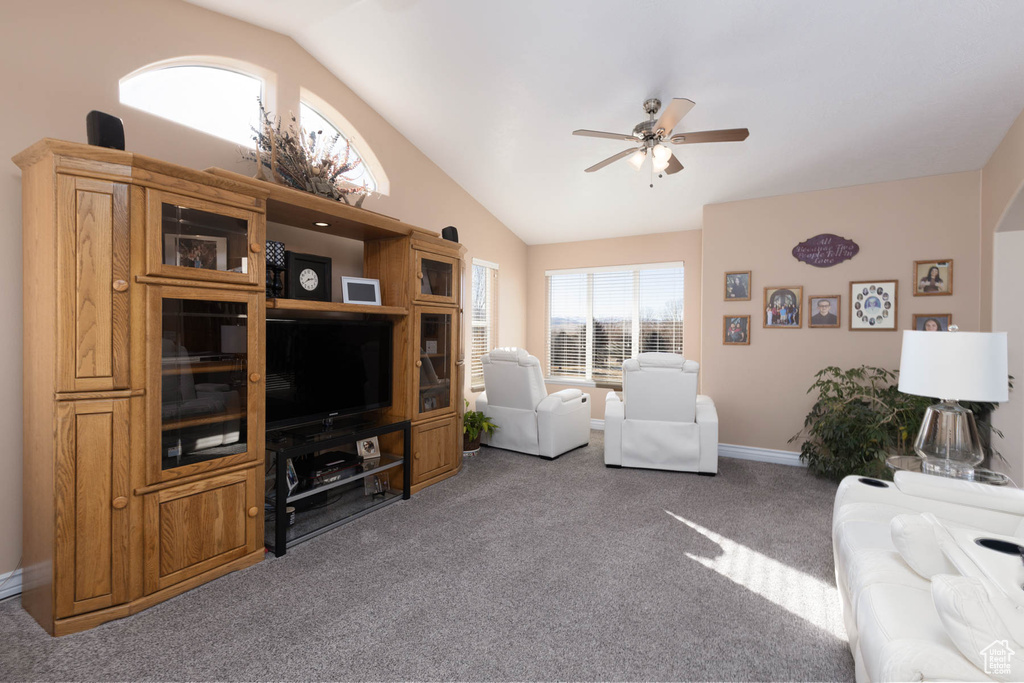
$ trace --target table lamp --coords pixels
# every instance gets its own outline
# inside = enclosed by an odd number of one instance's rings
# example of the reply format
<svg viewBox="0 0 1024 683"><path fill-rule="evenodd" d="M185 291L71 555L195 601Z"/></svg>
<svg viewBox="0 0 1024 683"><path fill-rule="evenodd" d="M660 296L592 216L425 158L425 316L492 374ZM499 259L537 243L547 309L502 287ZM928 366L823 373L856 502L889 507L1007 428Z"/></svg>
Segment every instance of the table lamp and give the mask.
<svg viewBox="0 0 1024 683"><path fill-rule="evenodd" d="M951 325L949 332L904 331L903 336L898 388L901 392L940 399L940 402L928 407L914 443L916 454L923 459L922 472L972 480L975 466L983 460L984 454L973 413L959 404L958 400L982 402L1004 402L1008 400L1008 367L1007 336L1005 332L993 333L961 332Z"/></svg>

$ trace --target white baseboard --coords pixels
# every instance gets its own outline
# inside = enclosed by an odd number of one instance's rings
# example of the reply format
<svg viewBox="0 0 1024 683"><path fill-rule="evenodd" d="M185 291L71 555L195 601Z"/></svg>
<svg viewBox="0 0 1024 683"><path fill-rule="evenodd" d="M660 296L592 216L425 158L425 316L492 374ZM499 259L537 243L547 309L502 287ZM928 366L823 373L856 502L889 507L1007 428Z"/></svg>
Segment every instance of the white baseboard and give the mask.
<svg viewBox="0 0 1024 683"><path fill-rule="evenodd" d="M594 419L592 418L590 422L590 426L592 430L604 431L605 425L605 421L602 419Z"/></svg>
<svg viewBox="0 0 1024 683"><path fill-rule="evenodd" d="M22 582L22 571L20 568L14 571L4 574L0 574L0 600L16 595L21 594Z"/></svg>
<svg viewBox="0 0 1024 683"><path fill-rule="evenodd" d="M738 445L724 444L719 444L719 457L725 457L801 467L807 467L801 460L799 452L786 451Z"/></svg>

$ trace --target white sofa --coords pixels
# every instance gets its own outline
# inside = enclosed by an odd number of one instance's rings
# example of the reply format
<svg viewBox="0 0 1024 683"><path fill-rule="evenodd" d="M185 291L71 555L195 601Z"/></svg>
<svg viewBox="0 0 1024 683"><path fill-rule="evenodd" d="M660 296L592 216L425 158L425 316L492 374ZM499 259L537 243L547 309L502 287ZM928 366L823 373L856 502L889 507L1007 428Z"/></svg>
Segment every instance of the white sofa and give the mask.
<svg viewBox="0 0 1024 683"><path fill-rule="evenodd" d="M623 395L611 392L606 396L605 413L605 465L615 467L631 467L693 472L708 475L717 474L718 450L718 416L713 402L709 397L697 395L699 364L676 354L662 353L643 353L623 363Z"/></svg>
<svg viewBox="0 0 1024 683"><path fill-rule="evenodd" d="M851 476L841 481L834 504L833 539L836 578L849 642L855 661L857 681L1021 680L1024 675L1024 565L1018 555L997 552L977 545L977 538L995 538L1013 542L1024 534L1024 491L910 472L897 472L893 483ZM1011 669L987 671L993 651L984 652L991 643L1015 650Z"/></svg>
<svg viewBox="0 0 1024 683"><path fill-rule="evenodd" d="M590 434L591 406L590 396L578 389L569 389L547 394L539 360L523 349L515 348L494 349L481 357L486 389L476 400L476 409L491 418L499 428L493 435L483 435L483 442L494 447L530 454L552 459L572 449L589 444Z"/></svg>

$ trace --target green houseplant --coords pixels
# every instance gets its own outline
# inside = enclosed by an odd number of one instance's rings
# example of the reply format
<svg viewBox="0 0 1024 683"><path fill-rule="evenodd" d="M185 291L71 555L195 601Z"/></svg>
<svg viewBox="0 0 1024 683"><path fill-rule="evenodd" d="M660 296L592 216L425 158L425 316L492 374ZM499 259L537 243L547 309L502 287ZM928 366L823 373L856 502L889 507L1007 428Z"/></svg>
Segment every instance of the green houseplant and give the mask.
<svg viewBox="0 0 1024 683"><path fill-rule="evenodd" d="M469 410L469 401L465 400L466 411L463 417L464 451L476 451L479 447L482 434L493 434L499 427L488 417L481 411L477 411Z"/></svg>
<svg viewBox="0 0 1024 683"><path fill-rule="evenodd" d="M834 366L826 367L817 373L808 393L817 393L817 400L806 417L803 429L790 439L790 443L802 439L801 458L813 473L836 480L852 474L891 479L891 473L885 466L885 456L892 454L913 454L913 445L926 407L935 401L930 398L901 393L897 387L897 373L886 369L863 365L858 368L843 370ZM974 413L983 442L992 455L1001 457L991 446L991 434L1002 434L992 426L989 417L998 404L988 403L960 402Z"/></svg>

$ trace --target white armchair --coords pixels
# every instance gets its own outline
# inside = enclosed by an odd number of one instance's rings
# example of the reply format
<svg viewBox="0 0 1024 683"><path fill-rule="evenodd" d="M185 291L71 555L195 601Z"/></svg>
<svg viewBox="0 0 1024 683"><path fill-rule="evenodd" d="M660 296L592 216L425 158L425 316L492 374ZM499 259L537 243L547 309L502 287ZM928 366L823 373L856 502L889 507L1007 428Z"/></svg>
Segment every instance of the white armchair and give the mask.
<svg viewBox="0 0 1024 683"><path fill-rule="evenodd" d="M494 447L541 456L552 459L572 449L589 444L590 430L590 396L577 389L567 389L547 395L539 360L523 349L502 347L482 356L482 361L486 390L477 398L476 409L488 415L499 427L495 434L483 436L483 442Z"/></svg>
<svg viewBox="0 0 1024 683"><path fill-rule="evenodd" d="M694 472L707 475L717 474L718 420L714 404L708 396L697 396L698 363L670 353L644 353L623 363L623 396L611 391L606 398L605 423L605 465L615 467L632 467Z"/></svg>

